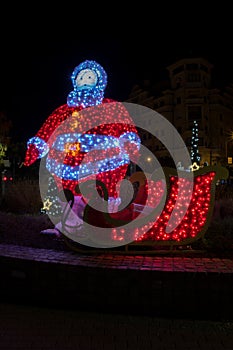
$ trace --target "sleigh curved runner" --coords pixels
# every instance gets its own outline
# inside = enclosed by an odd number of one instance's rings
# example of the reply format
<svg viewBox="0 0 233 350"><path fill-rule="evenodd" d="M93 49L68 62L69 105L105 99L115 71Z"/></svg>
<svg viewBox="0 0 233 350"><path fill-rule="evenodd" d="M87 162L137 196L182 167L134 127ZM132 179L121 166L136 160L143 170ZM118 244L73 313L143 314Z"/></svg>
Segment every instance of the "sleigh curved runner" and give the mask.
<svg viewBox="0 0 233 350"><path fill-rule="evenodd" d="M117 212L104 212L89 204L84 208L84 223L93 225L93 230L85 235L85 224L82 230L76 233L80 236L77 241L70 238L69 233L70 226L67 223L65 217L63 221L62 230L65 242L70 248L76 251L86 253L101 253L106 252L126 254L148 253L153 254L160 252L164 252L171 251L178 246L185 246L195 242L200 239L204 240L204 236L209 226L213 213L217 183L220 180L228 178L228 170L220 166L206 166L197 170L193 171L193 179L190 181L190 173L185 171L180 171L178 176L176 169L170 168L163 168L164 178L156 173L151 178L140 172L134 173L128 180L133 184L138 184L138 189L136 195L130 203L122 210L119 205ZM104 245L106 233L102 236L97 233L94 227L107 228L108 240L109 244ZM66 218L70 207L63 211ZM107 200L107 193L105 192L105 200ZM192 181L191 188L189 182ZM178 197L178 188L179 190L179 200Z"/></svg>

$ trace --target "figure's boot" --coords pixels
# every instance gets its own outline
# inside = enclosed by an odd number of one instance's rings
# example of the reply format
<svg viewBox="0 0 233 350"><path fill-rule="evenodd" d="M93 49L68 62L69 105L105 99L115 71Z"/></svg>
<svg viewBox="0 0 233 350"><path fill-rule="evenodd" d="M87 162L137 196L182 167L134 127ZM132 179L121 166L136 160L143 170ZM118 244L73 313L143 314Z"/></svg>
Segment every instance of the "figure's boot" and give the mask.
<svg viewBox="0 0 233 350"><path fill-rule="evenodd" d="M74 200L73 201L65 202L62 203L62 212L61 221L59 222L55 225L55 229L64 234L68 236L73 235L71 236L76 235L76 237L80 237L84 235L82 231L83 227L83 219L84 211L86 204L84 201L82 196L74 196Z"/></svg>

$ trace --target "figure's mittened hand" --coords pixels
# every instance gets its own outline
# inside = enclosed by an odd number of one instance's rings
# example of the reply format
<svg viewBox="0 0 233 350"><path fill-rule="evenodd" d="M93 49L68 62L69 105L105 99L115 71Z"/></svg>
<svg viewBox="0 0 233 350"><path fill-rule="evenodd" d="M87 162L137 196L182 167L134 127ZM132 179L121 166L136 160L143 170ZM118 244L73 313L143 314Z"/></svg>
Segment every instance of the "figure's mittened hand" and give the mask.
<svg viewBox="0 0 233 350"><path fill-rule="evenodd" d="M24 164L25 166L29 166L35 162L39 157L39 152L35 145L33 144L29 144L27 148L26 154L25 157Z"/></svg>

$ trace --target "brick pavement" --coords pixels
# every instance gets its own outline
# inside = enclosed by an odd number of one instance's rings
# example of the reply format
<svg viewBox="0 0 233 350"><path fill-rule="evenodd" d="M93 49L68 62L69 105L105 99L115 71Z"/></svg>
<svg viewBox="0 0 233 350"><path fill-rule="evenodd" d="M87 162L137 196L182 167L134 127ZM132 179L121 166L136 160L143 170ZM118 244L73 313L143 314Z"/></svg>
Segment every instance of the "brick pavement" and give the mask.
<svg viewBox="0 0 233 350"><path fill-rule="evenodd" d="M0 296L5 300L13 300L24 301L31 300L41 305L48 305L70 307L100 310L110 310L114 312L123 312L127 311L150 315L167 316L193 317L215 319L233 319L233 306L232 302L233 288L233 259L228 259L176 256L160 256L101 254L79 254L74 251L58 251L50 249L41 249L15 245L0 244L0 264L2 280L2 285L0 289Z"/></svg>
<svg viewBox="0 0 233 350"><path fill-rule="evenodd" d="M233 274L233 260L229 259L176 256L162 256L95 254L79 254L73 251L60 251L5 244L0 244L1 287L0 292L1 301L0 308L0 350L17 349L51 349L113 350L136 349L178 349L233 350L233 314L232 310Z"/></svg>
<svg viewBox="0 0 233 350"><path fill-rule="evenodd" d="M78 266L119 269L128 269L157 271L182 272L202 272L211 273L211 272L220 274L224 273L229 274L233 274L233 259L225 258L226 259L216 258L195 257L177 256L154 256L118 254L79 254L74 251L58 251L51 249L32 248L24 246L5 244L0 244L0 257L16 258L41 262L66 264Z"/></svg>

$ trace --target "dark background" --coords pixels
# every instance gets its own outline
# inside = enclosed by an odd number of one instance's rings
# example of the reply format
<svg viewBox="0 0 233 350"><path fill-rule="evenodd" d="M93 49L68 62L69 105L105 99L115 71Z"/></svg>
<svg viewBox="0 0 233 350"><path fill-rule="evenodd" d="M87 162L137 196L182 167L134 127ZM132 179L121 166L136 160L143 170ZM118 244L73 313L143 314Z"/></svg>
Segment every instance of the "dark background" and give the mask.
<svg viewBox="0 0 233 350"><path fill-rule="evenodd" d="M73 88L70 77L74 68L85 59L95 60L103 66L108 75L108 84L105 92L105 96L121 101L126 100L134 84L139 84L145 79L150 79L157 83L169 77L166 67L179 59L190 57L204 57L214 65L213 76L213 86L220 87L233 81L233 62L231 21L225 20L219 12L219 18L213 18L213 12L209 13L209 17L201 18L197 10L197 16L190 17L186 15L186 21L174 17L173 22L169 22L165 15L161 16L161 24L153 22L150 30L138 22L133 26L122 31L119 35L111 34L107 28L99 29L100 33L96 35L95 30L89 32L77 30L75 35L71 35L72 30L63 26L58 20L56 30L45 30L42 17L40 25L27 26L27 30L22 30L23 26L15 26L2 31L1 49L0 82L1 89L0 98L0 111L4 112L13 123L13 129L14 137L25 141L35 134L53 110L66 102L67 95ZM122 24L119 18L118 27Z"/></svg>

